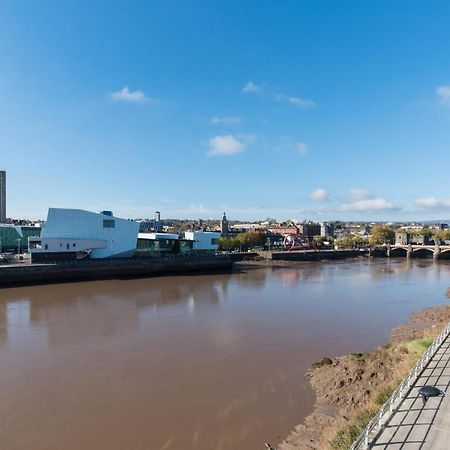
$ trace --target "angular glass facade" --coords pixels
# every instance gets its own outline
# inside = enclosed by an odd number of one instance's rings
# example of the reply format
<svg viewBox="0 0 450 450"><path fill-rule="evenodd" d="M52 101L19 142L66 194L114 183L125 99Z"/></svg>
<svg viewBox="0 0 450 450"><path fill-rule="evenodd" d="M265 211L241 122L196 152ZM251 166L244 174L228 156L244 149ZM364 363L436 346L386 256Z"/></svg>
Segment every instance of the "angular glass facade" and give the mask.
<svg viewBox="0 0 450 450"><path fill-rule="evenodd" d="M41 227L0 225L0 248L2 252L9 252L13 251L16 252L19 244L22 251L27 250L28 248L28 237L39 237L41 233Z"/></svg>

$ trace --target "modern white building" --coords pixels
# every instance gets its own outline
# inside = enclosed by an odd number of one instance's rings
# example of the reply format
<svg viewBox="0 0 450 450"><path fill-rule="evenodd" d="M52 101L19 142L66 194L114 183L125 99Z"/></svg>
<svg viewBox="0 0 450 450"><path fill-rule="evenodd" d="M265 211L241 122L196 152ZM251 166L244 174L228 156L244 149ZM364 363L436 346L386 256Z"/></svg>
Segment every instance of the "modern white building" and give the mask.
<svg viewBox="0 0 450 450"><path fill-rule="evenodd" d="M82 259L87 256L94 259L113 257L129 257L134 256L137 244L139 224L134 221L114 217L110 211L105 211L97 213L76 209L49 208L48 216L39 238L29 238L29 249L33 262L52 260L61 260Z"/></svg>
<svg viewBox="0 0 450 450"><path fill-rule="evenodd" d="M184 240L189 241L193 241L192 250L201 250L218 251L218 241L221 236L221 232L188 231L184 233Z"/></svg>
<svg viewBox="0 0 450 450"><path fill-rule="evenodd" d="M218 239L222 236L220 232L188 231L180 234L174 233L138 233L137 255L141 256L165 253L189 253L193 251L217 251L218 247Z"/></svg>

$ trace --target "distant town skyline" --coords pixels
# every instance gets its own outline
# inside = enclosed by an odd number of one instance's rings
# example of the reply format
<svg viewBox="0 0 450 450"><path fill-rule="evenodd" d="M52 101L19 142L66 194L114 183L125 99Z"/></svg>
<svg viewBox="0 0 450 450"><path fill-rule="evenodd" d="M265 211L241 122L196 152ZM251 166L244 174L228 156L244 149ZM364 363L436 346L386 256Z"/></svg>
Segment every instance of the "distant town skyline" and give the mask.
<svg viewBox="0 0 450 450"><path fill-rule="evenodd" d="M7 217L45 219L49 207L79 208L93 211L108 209L125 218L152 217L156 209L166 218L221 218L224 209L229 220L287 219L388 221L444 220L450 216L450 197L448 175L450 164L450 41L449 2L384 1L370 2L287 1L282 3L222 1L181 2L107 1L64 3L47 0L40 2L7 0L0 5L0 169L8 172Z"/></svg>

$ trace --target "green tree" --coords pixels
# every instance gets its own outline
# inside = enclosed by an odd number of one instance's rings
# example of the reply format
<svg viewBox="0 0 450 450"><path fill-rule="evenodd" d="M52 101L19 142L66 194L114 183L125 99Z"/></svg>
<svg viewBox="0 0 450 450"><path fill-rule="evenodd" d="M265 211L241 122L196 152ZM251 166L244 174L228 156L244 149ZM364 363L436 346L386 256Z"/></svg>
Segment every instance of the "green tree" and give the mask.
<svg viewBox="0 0 450 450"><path fill-rule="evenodd" d="M450 230L441 230L439 231L434 233L434 236L437 237L437 238L445 241L450 240Z"/></svg>
<svg viewBox="0 0 450 450"><path fill-rule="evenodd" d="M395 237L395 231L390 227L386 225L375 225L372 229L371 234L369 238L369 243L373 245L380 245L386 243L394 243Z"/></svg>
<svg viewBox="0 0 450 450"><path fill-rule="evenodd" d="M365 243L366 242L363 238L359 236L355 236L351 235L352 236L346 236L339 239L335 241L335 245L339 248L355 248L359 247Z"/></svg>
<svg viewBox="0 0 450 450"><path fill-rule="evenodd" d="M263 246L266 241L266 235L259 231L251 231L247 232L241 233L234 237L223 237L219 239L219 250L230 251L240 249L244 251L252 247L259 246Z"/></svg>

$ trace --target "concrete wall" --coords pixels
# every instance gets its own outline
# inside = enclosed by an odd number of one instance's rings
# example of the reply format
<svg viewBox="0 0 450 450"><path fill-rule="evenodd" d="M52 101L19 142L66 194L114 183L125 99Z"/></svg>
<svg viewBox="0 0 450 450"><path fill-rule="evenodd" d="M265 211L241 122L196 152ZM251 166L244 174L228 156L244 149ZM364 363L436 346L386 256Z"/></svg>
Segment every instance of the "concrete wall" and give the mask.
<svg viewBox="0 0 450 450"><path fill-rule="evenodd" d="M277 252L278 251L270 252L270 251L258 252L258 255L267 259L289 261L304 261L327 260L341 259L360 256L365 253L355 250L319 250L317 251L311 250L305 251Z"/></svg>
<svg viewBox="0 0 450 450"><path fill-rule="evenodd" d="M232 263L229 255L191 255L187 256L177 255L177 256L146 258L125 258L117 260L97 260L85 261L76 263L72 261L63 264L53 265L35 265L3 267L0 271L0 287L11 287L25 285L104 279L119 278L132 278L200 272L208 273L214 271L231 271Z"/></svg>

